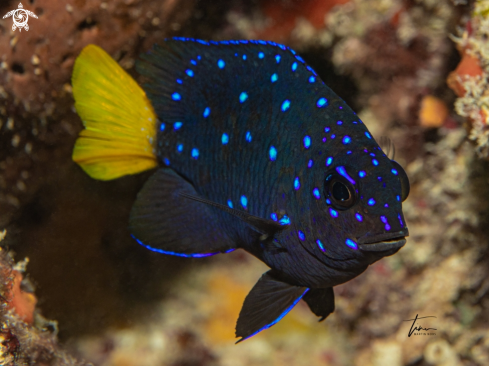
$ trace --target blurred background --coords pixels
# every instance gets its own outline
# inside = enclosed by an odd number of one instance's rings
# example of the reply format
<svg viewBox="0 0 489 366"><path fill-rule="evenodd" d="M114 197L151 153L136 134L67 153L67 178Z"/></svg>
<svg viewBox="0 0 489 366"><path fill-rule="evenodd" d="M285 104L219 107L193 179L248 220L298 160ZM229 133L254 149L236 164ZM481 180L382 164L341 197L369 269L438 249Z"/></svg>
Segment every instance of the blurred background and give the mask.
<svg viewBox="0 0 489 366"><path fill-rule="evenodd" d="M324 365L409 366L440 365L489 365L489 267L488 263L489 145L489 42L489 1L436 0L25 0L22 5L39 17L29 17L29 31L12 30L12 17L0 20L0 231L1 246L0 257L0 364L7 365L196 366ZM171 35L212 40L245 39L271 40L292 47L315 69L324 81L357 112L377 140L387 135L396 146L396 160L405 167L411 182L411 193L403 208L411 235L405 247L395 256L383 259L354 280L335 288L337 310L321 324L302 301L277 325L236 346L233 329L244 298L267 267L243 251L204 259L186 259L164 256L145 250L131 239L127 230L128 213L139 189L152 172L105 182L92 180L71 161L72 146L83 125L74 110L70 78L74 61L84 46L91 43L101 46L138 80L133 66L139 54ZM417 326L436 328L435 335L408 335L414 316L436 316L418 321ZM1 0L0 15L18 7L18 1Z"/></svg>

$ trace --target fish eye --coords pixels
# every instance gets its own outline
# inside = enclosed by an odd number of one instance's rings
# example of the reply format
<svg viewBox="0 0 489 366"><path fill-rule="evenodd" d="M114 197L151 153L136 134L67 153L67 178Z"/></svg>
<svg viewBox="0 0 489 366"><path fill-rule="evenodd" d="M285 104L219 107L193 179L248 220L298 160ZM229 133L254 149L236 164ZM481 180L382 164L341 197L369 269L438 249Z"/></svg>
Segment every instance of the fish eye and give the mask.
<svg viewBox="0 0 489 366"><path fill-rule="evenodd" d="M406 200L409 194L410 190L410 185L408 177L406 173L402 167L396 161L392 160L391 159L392 166L393 164L394 169L398 174L401 184L401 197L402 201Z"/></svg>
<svg viewBox="0 0 489 366"><path fill-rule="evenodd" d="M356 200L356 193L355 189L349 181L339 174L333 173L326 178L325 185L325 196L331 200L332 205L336 208L340 210L345 210L351 207L355 204Z"/></svg>

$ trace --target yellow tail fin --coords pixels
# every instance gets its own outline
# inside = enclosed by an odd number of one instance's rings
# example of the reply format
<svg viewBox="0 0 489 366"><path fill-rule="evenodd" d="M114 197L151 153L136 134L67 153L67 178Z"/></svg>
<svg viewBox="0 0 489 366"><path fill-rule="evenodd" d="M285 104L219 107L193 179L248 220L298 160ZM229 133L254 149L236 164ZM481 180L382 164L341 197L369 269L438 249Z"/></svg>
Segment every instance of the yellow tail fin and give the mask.
<svg viewBox="0 0 489 366"><path fill-rule="evenodd" d="M80 134L75 144L72 158L89 175L93 178L101 180L110 180L129 174L135 174L156 167L157 163L155 152L156 130L156 115L145 93L133 79L103 50L99 46L89 45L82 50L75 63L72 78L73 91L75 102L75 107L84 124L85 128Z"/></svg>

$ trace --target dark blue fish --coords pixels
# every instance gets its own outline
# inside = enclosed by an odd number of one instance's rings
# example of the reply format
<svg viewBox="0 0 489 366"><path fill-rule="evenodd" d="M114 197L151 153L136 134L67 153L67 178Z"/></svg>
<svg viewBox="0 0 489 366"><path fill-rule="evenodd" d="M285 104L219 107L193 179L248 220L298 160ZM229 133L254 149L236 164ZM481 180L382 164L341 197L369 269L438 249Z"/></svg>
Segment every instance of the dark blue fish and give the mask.
<svg viewBox="0 0 489 366"><path fill-rule="evenodd" d="M405 244L408 231L403 216L401 203L409 193L408 178L400 165L386 156L357 115L318 76L295 52L286 46L264 41L234 41L208 42L192 39L176 38L157 45L138 62L136 70L148 80L143 87L156 113L155 155L160 166L139 193L130 216L130 230L137 242L155 252L185 257L203 257L242 248L266 263L272 269L263 275L246 298L236 326L236 336L243 340L275 324L302 298L322 321L335 309L333 287L357 276L375 261L395 253Z"/></svg>

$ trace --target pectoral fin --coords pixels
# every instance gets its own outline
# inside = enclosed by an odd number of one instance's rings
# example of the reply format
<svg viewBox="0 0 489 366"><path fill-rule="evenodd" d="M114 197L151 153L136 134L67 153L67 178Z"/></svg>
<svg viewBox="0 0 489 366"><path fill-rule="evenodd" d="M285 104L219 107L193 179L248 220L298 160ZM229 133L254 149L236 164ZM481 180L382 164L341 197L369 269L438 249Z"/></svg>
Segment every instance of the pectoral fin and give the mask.
<svg viewBox="0 0 489 366"><path fill-rule="evenodd" d="M308 305L312 312L316 315L320 317L320 322L324 320L329 314L333 313L335 309L334 296L334 292L332 287L327 288L317 289L311 289L304 295L303 299Z"/></svg>
<svg viewBox="0 0 489 366"><path fill-rule="evenodd" d="M305 287L291 285L281 281L273 277L272 271L267 271L259 280L247 296L245 300L238 319L236 327L236 337L241 337L238 343L272 326L282 319L299 301L307 292L309 289Z"/></svg>

